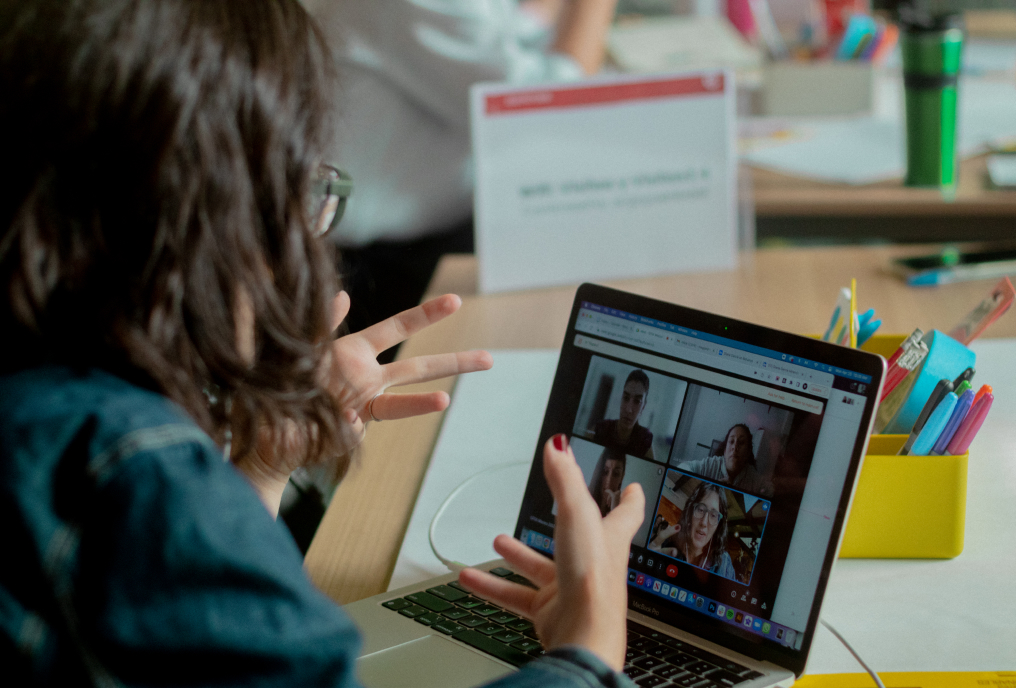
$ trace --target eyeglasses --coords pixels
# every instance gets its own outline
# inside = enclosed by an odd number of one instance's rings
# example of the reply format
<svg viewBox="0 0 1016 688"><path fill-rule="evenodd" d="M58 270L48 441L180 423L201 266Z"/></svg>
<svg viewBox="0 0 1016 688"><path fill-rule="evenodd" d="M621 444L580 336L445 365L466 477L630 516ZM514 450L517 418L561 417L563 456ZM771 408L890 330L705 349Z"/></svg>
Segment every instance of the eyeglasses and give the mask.
<svg viewBox="0 0 1016 688"><path fill-rule="evenodd" d="M694 505L693 510L693 514L700 519L708 519L708 522L713 525L718 524L724 515L717 510L708 507L700 502Z"/></svg>
<svg viewBox="0 0 1016 688"><path fill-rule="evenodd" d="M353 183L350 175L331 165L320 164L312 182L310 216L314 218L313 227L316 236L323 236L336 227L344 214L347 201L353 190Z"/></svg>

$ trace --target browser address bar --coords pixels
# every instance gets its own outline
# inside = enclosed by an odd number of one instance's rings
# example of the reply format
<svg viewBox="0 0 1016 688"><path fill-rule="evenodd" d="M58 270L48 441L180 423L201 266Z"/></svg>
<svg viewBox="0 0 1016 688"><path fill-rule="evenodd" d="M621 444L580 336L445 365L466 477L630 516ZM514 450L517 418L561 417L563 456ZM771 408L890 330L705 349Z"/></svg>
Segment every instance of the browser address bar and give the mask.
<svg viewBox="0 0 1016 688"><path fill-rule="evenodd" d="M797 395L779 389L757 384L649 354L598 339L576 334L574 341L576 347L623 359L634 364L646 366L672 373L679 376L757 398L768 403L777 403L791 408L821 415L825 406L822 402Z"/></svg>
<svg viewBox="0 0 1016 688"><path fill-rule="evenodd" d="M727 347L651 326L582 309L576 324L577 330L648 349L667 355L676 356L699 364L722 369L728 372L767 379L772 379L777 371L789 378L791 384L809 382L811 387L808 392L826 398L833 381L832 375L816 371L803 371L791 369L775 360L762 358Z"/></svg>

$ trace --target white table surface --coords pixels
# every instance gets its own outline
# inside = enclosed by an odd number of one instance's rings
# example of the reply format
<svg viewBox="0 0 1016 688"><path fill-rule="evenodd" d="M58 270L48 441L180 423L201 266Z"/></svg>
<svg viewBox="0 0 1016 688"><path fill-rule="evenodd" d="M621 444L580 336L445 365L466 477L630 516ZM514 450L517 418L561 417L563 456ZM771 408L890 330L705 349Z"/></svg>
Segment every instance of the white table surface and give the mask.
<svg viewBox="0 0 1016 688"><path fill-rule="evenodd" d="M1012 424L1016 414L1016 340L982 340L972 346L978 354L976 384L992 384L996 394L995 405L970 450L965 550L953 560L839 560L831 575L822 614L877 671L983 671L1016 668L1016 431ZM436 543L443 556L472 565L497 557L490 545L495 534L513 532L557 361L557 350L494 351L494 369L459 379L397 561L390 588L401 587L447 572L430 550L427 534L431 518L447 495L466 479L481 473L450 505L436 527ZM848 673L862 671L854 659L827 630L819 626L806 673Z"/></svg>

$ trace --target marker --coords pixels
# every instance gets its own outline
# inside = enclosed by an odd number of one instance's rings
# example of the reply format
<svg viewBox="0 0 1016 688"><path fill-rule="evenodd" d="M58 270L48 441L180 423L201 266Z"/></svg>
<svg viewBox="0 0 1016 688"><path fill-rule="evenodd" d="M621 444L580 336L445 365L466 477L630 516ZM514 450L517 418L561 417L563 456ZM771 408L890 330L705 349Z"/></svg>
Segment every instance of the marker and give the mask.
<svg viewBox="0 0 1016 688"><path fill-rule="evenodd" d="M941 379L936 385L921 411L905 444L898 455L906 455L910 453L916 441L924 428L925 424L943 397L953 391L952 381L947 379Z"/></svg>
<svg viewBox="0 0 1016 688"><path fill-rule="evenodd" d="M949 392L937 406L928 419L911 449L911 454L919 456L927 456L949 421L958 403L958 398L953 392Z"/></svg>
<svg viewBox="0 0 1016 688"><path fill-rule="evenodd" d="M950 418L938 439L937 439L931 452L932 455L940 455L945 453L948 445L968 413L972 406L975 394L972 389L969 389L969 383L964 381L963 385L968 385L967 389L960 393L959 400Z"/></svg>
<svg viewBox="0 0 1016 688"><path fill-rule="evenodd" d="M983 396L987 393L993 394L993 386L985 384L979 389L975 396L974 403L976 404L980 399Z"/></svg>
<svg viewBox="0 0 1016 688"><path fill-rule="evenodd" d="M952 439L947 448L948 453L952 455L960 455L965 453L982 425L991 407L994 398L992 393L986 392L971 409Z"/></svg>
<svg viewBox="0 0 1016 688"><path fill-rule="evenodd" d="M972 381L976 371L973 367L967 367L953 382L954 387L957 391L958 396L960 393L958 390L959 385L964 381Z"/></svg>
<svg viewBox="0 0 1016 688"><path fill-rule="evenodd" d="M897 42L899 37L899 30L897 26L893 24L884 25L884 30L878 44L870 57L872 63L879 64L883 62L888 54L891 53Z"/></svg>

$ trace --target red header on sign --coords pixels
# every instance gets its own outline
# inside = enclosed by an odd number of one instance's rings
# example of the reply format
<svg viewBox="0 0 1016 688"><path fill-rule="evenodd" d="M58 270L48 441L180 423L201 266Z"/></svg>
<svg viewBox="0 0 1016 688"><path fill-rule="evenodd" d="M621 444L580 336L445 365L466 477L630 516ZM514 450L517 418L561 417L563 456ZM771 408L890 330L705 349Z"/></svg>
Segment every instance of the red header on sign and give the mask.
<svg viewBox="0 0 1016 688"><path fill-rule="evenodd" d="M692 95L721 93L724 88L724 78L722 74L698 77L590 86L585 87L530 90L498 95L486 96L486 114L490 115L541 109L559 109L582 106Z"/></svg>

